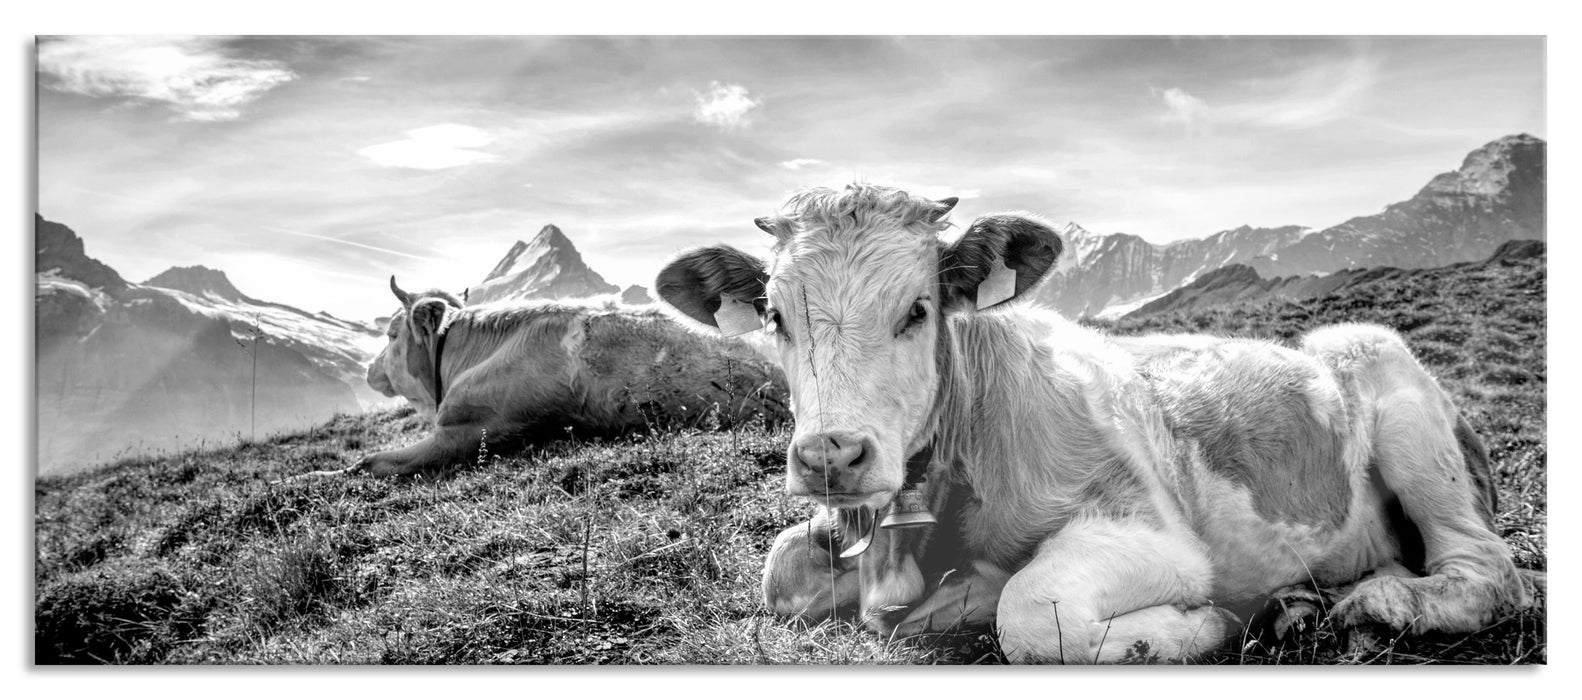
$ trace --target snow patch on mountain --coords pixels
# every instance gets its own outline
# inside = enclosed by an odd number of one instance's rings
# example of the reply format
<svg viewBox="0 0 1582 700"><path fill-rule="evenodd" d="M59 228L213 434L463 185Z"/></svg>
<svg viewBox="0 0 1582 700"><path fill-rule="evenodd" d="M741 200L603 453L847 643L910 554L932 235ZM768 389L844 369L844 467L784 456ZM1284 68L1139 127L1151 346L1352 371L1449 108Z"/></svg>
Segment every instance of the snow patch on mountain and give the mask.
<svg viewBox="0 0 1582 700"><path fill-rule="evenodd" d="M387 340L381 331L347 321L330 322L281 305L257 304L231 300L211 294L199 295L173 289L159 289L193 312L229 322L232 336L242 343L251 343L255 326L263 337L279 339L301 346L310 361L330 374L338 376L355 388L363 384L366 364L383 349ZM314 348L322 348L330 352L310 352Z"/></svg>
<svg viewBox="0 0 1582 700"><path fill-rule="evenodd" d="M107 310L114 301L99 288L90 286L80 281L63 276L60 268L52 268L36 275L35 298L60 293L75 295L89 300L101 313Z"/></svg>

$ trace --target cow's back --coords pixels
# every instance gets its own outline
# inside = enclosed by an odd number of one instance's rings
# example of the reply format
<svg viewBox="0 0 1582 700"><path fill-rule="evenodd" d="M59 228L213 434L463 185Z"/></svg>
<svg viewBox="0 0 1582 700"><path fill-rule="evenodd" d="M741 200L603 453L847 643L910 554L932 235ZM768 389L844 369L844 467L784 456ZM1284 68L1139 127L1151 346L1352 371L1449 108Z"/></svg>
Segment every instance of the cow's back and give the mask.
<svg viewBox="0 0 1582 700"><path fill-rule="evenodd" d="M608 409L608 420L619 425L642 425L646 422L698 425L714 419L727 426L761 413L774 422L788 417L783 401L787 389L782 374L746 344L692 334L656 312L617 311L589 315L580 356L580 369L586 390L595 394L596 400Z"/></svg>
<svg viewBox="0 0 1582 700"><path fill-rule="evenodd" d="M1186 335L1137 338L1118 342L1134 355L1136 371L1153 392L1157 408L1179 451L1196 455L1205 469L1246 489L1256 513L1267 521L1335 529L1345 523L1352 498L1351 480L1345 460L1348 426L1345 409L1330 371L1305 353L1262 341Z"/></svg>

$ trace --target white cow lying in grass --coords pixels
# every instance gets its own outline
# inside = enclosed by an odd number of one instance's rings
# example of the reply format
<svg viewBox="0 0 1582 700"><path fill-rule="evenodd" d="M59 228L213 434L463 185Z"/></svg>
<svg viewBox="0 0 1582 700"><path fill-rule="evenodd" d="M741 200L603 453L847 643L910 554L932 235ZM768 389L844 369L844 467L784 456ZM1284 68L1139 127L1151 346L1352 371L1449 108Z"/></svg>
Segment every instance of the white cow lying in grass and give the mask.
<svg viewBox="0 0 1582 700"><path fill-rule="evenodd" d="M486 440L496 452L500 443L563 434L567 427L583 435L608 435L665 427L716 425L726 427L760 419L774 424L786 418L784 377L774 365L743 343L706 338L687 332L657 311L542 303L503 302L464 308L455 296L437 290L408 295L391 279L391 288L404 307L389 321L389 345L370 363L368 385L387 396L403 396L435 422L432 434L412 446L368 455L352 470L381 475L404 475L469 459Z"/></svg>
<svg viewBox="0 0 1582 700"><path fill-rule="evenodd" d="M1354 586L1330 614L1346 630L1474 632L1530 598L1506 546L1490 528L1493 492L1483 448L1447 396L1393 331L1352 324L1314 330L1294 349L1266 342L1191 335L1120 338L1082 327L1049 310L1011 305L1052 272L1063 245L1050 227L1026 215L981 217L952 245L939 240L954 199L933 202L880 186L796 193L777 215L756 222L776 238L770 265L725 245L685 251L658 274L656 293L683 321L714 333L722 309L752 308L779 346L797 420L788 458L787 489L826 507L813 521L788 529L776 540L764 573L765 602L778 613L815 619L853 607L877 630L904 634L994 620L1003 652L1015 662L1110 662L1140 654L1178 660L1213 650L1243 634L1237 613L1277 595L1301 600L1300 587ZM873 529L873 513L913 486L923 489L940 522L930 530ZM870 536L872 544L859 555L837 559L839 552Z"/></svg>

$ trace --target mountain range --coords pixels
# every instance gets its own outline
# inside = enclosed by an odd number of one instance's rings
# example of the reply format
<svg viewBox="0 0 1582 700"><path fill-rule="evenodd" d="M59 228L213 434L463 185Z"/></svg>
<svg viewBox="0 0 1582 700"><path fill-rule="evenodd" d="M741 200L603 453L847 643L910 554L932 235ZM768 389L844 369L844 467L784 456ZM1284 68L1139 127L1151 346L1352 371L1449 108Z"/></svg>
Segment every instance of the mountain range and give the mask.
<svg viewBox="0 0 1582 700"><path fill-rule="evenodd" d="M1262 278L1324 275L1342 270L1374 267L1427 268L1488 258L1505 240L1546 238L1546 143L1526 133L1499 138L1469 153L1458 169L1435 176L1411 199L1388 205L1381 213L1353 218L1318 232L1295 225L1270 228L1239 227L1202 238L1155 244L1124 232L1098 236L1071 222L1060 231L1067 249L1053 276L1038 293L1038 300L1071 316L1117 318L1213 271L1235 264L1248 266Z"/></svg>
<svg viewBox="0 0 1582 700"><path fill-rule="evenodd" d="M380 397L365 385L366 362L383 344L383 333L366 325L250 298L235 288L222 272L201 267L173 268L141 284L129 283L112 268L86 254L83 241L72 229L36 214L35 354L39 474L66 471L122 456L189 447L201 441L216 442L316 424L337 413L357 412Z"/></svg>
<svg viewBox="0 0 1582 700"><path fill-rule="evenodd" d="M1216 269L1183 286L1145 304L1121 318L1128 320L1179 312L1185 313L1246 302L1256 302L1274 298L1298 299L1323 297L1366 285L1389 281L1413 270L1456 268L1476 269L1546 256L1546 243L1540 240L1518 239L1504 242L1486 259L1429 268L1406 269L1389 266L1349 269L1326 275L1294 275L1286 277L1263 278L1252 266L1237 264Z"/></svg>
<svg viewBox="0 0 1582 700"><path fill-rule="evenodd" d="M367 362L385 345L384 328L336 317L326 312L308 312L287 305L251 298L236 289L224 272L200 266L172 268L144 282L143 286L162 290L192 311L212 318L225 319L238 339L250 338L256 328L260 336L275 345L301 353L322 370L349 385L361 402L380 403L385 399L366 385Z"/></svg>
<svg viewBox="0 0 1582 700"><path fill-rule="evenodd" d="M1304 231L1301 227L1253 228L1249 226L1223 231L1201 239L1188 239L1160 245L1126 233L1096 235L1071 222L1058 231L1066 247L1054 273L1038 292L1036 300L1071 317L1104 317L1120 315L1151 299L1187 283L1206 272L1228 264L1245 263L1298 241Z"/></svg>

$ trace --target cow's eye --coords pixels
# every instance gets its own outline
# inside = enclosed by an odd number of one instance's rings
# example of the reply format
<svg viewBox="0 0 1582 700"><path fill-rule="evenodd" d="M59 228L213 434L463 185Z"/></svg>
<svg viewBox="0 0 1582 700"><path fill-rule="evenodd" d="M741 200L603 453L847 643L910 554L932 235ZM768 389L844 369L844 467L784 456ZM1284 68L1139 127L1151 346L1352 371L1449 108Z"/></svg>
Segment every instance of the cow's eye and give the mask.
<svg viewBox="0 0 1582 700"><path fill-rule="evenodd" d="M766 330L775 334L784 339L789 340L789 335L783 324L783 320L779 311L775 309L769 309L767 313L768 319Z"/></svg>
<svg viewBox="0 0 1582 700"><path fill-rule="evenodd" d="M900 330L897 335L903 334L917 327L927 318L928 312L927 306L922 299L914 301L911 306L907 317L903 323Z"/></svg>

